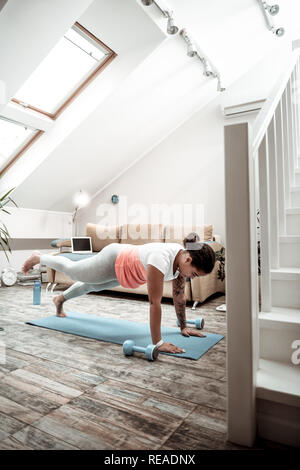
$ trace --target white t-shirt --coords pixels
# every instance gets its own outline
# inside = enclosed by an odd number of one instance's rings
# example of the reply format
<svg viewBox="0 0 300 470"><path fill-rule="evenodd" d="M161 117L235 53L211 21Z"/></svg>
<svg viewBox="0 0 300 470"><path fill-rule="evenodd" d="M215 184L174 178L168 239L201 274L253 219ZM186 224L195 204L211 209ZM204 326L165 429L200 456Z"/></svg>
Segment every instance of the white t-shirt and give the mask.
<svg viewBox="0 0 300 470"><path fill-rule="evenodd" d="M138 245L139 253L140 258L141 262L147 271L148 265L149 264L153 265L163 273L165 281L171 280L177 278L179 274L178 269L173 275L173 266L174 260L178 252L185 249L184 247L177 243L164 243L155 242L151 243L147 243L142 245Z"/></svg>

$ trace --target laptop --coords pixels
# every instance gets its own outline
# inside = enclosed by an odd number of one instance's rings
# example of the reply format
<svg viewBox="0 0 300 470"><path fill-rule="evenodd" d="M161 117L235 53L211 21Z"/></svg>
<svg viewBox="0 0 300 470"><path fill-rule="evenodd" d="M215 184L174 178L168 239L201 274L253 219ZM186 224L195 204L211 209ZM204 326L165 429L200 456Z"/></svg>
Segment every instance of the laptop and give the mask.
<svg viewBox="0 0 300 470"><path fill-rule="evenodd" d="M83 254L88 253L92 253L92 248L91 237L71 237L71 241L72 253L78 253Z"/></svg>

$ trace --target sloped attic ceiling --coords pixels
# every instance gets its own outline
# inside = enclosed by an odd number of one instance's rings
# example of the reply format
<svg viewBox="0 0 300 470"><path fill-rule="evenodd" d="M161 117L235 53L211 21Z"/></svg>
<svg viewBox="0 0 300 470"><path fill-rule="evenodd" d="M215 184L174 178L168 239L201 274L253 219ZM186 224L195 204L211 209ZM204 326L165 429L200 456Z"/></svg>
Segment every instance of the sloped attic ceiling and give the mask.
<svg viewBox="0 0 300 470"><path fill-rule="evenodd" d="M80 134L80 155L76 153L76 147L72 148L69 154L64 151L58 155L57 166L55 160L56 152L72 135L76 135L80 127L94 111L101 108L105 101L137 66L165 39L165 35L160 29L134 0L125 1L121 0L94 0L83 0L91 4L84 14L71 20L69 27L76 19L91 32L114 50L119 55L113 61L72 103L57 120L48 127L47 131L11 168L0 181L1 189L8 187L17 187L15 198L21 207L39 207L45 209L51 209L55 199L51 201L51 189L52 185L56 186L53 168L58 172L64 174L69 168L74 169L82 166L81 159L83 154L86 159L87 153L83 149L89 138L87 134ZM45 176L37 180L40 182L36 185L28 178L35 177L35 171L42 167L48 157L50 162L51 174L46 169ZM95 139L99 140L99 130L101 125L95 120ZM10 119L16 105L8 105L5 110L10 112ZM45 196L48 192L48 201L39 201L40 196ZM105 111L99 112L107 120L108 116ZM13 21L14 17L13 12L7 22ZM86 167L87 174L91 173L90 167ZM43 42L43 36L39 34L39 41ZM29 184L30 190L22 184ZM11 75L14 76L14 71L12 66ZM34 0L27 0L34 5ZM41 124L45 125L45 118ZM64 3L71 0L63 0ZM36 64L32 66L33 71ZM60 195L64 194L65 189Z"/></svg>
<svg viewBox="0 0 300 470"><path fill-rule="evenodd" d="M18 0L9 0L5 5L0 15L0 62L1 66L0 73L0 78L6 85L7 101L14 95L57 42L82 13L86 10L93 0L54 0L49 1L26 0L26 2L21 2ZM0 100L0 111L5 103Z"/></svg>
<svg viewBox="0 0 300 470"><path fill-rule="evenodd" d="M165 36L156 25L161 26L161 19L154 6L142 7L139 0L110 0L109 5L103 0L95 0L82 16L80 22L101 38L119 54L117 60L127 64L126 73L119 72L118 80L110 67L106 72L107 82L100 75L89 88L61 117L50 132L39 140L35 145L5 177L6 187L17 185L14 197L21 207L68 211L73 210L73 195L81 188L93 195L123 170L133 164L189 117L216 97L216 81L204 77L198 61L187 58L185 47L181 37ZM253 66L268 51L279 46L278 39L266 29L262 15L254 0L229 0L225 3L218 0L207 2L172 0L167 3L174 9L181 26L189 28L193 36L220 70L224 83L229 85ZM99 99L103 83L108 87L110 74L113 82L103 99ZM122 43L129 37L131 41L127 47L117 47L116 38L123 38ZM109 38L104 37L106 31L110 31ZM136 51L135 58L130 53Z"/></svg>

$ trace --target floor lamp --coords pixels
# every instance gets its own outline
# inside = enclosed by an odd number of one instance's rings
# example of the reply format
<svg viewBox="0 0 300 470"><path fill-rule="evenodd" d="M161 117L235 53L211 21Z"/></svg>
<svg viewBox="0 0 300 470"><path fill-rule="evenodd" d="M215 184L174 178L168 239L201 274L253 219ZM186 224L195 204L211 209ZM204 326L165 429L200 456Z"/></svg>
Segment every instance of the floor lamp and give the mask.
<svg viewBox="0 0 300 470"><path fill-rule="evenodd" d="M74 200L75 208L73 212L72 219L72 235L76 237L78 235L77 232L77 214L78 210L86 206L87 206L90 201L90 197L87 193L80 189L74 196Z"/></svg>

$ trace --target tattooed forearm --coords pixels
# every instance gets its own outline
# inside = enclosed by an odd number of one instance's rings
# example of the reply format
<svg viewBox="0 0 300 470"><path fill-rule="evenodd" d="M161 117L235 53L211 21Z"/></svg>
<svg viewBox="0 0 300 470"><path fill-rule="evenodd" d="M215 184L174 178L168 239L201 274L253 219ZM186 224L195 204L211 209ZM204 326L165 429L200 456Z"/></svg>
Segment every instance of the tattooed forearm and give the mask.
<svg viewBox="0 0 300 470"><path fill-rule="evenodd" d="M186 302L175 302L174 300L176 314L179 321L181 330L185 328L186 328L186 316L185 314Z"/></svg>
<svg viewBox="0 0 300 470"><path fill-rule="evenodd" d="M185 292L185 277L180 274L179 275L179 276L172 281L173 285L173 297L184 296Z"/></svg>
<svg viewBox="0 0 300 470"><path fill-rule="evenodd" d="M186 319L185 310L186 306L185 295L185 278L181 275L180 275L175 279L173 281L173 297L176 314L180 324L180 328L182 329L186 328Z"/></svg>

